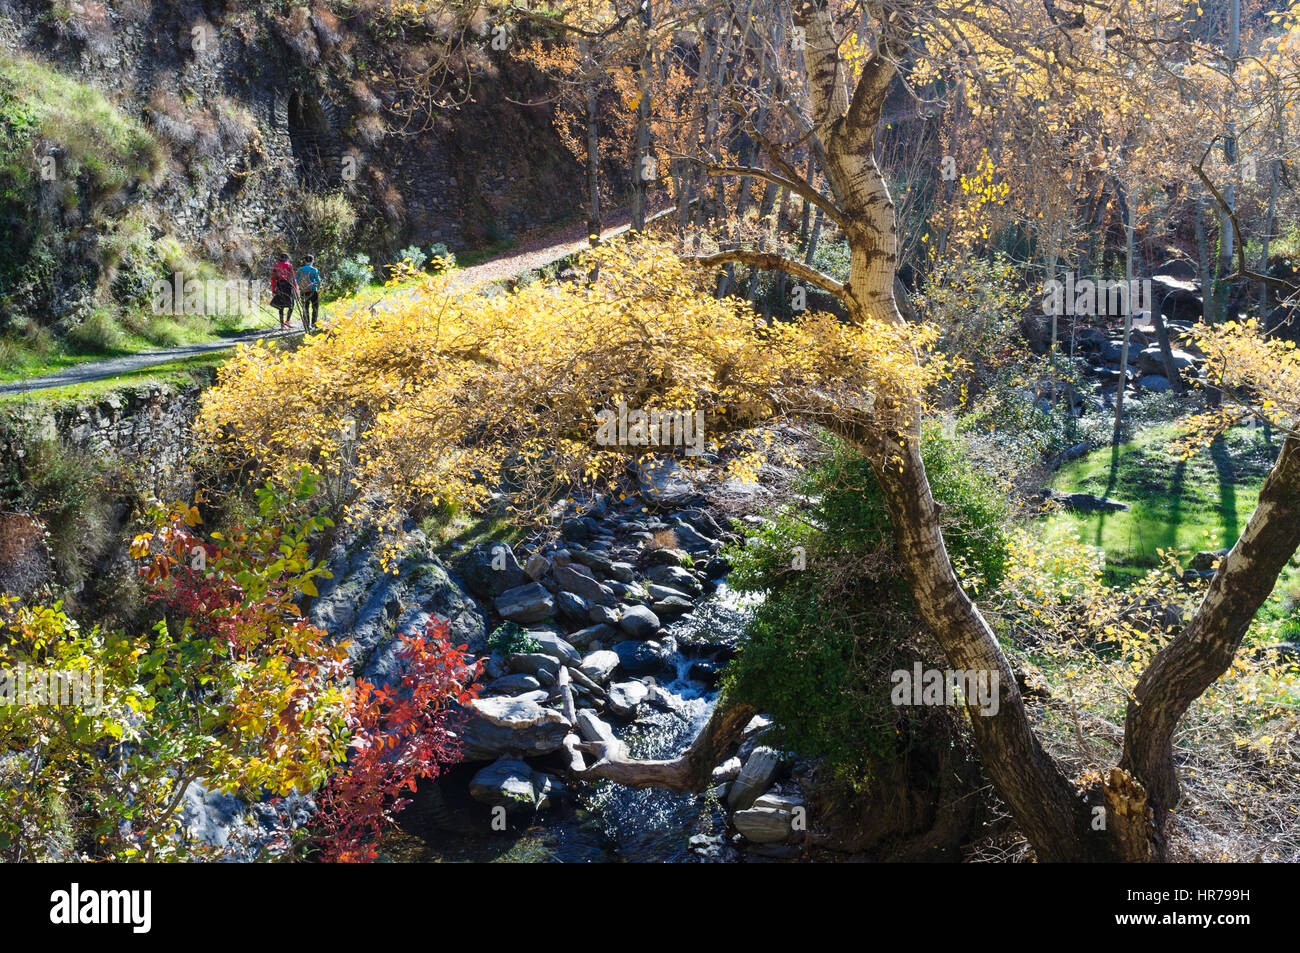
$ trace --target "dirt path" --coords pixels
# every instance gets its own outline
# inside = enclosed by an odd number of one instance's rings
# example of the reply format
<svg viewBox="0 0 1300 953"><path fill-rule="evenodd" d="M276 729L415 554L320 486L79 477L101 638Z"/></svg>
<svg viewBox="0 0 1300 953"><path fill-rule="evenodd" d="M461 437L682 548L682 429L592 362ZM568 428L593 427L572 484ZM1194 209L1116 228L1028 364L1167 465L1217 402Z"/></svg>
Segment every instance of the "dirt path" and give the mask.
<svg viewBox="0 0 1300 953"><path fill-rule="evenodd" d="M302 330L283 331L264 329L246 332L230 337L171 348L147 351L82 364L39 377L0 384L0 397L10 396L102 380L160 365L235 348L239 344L263 339L300 337ZM563 259L587 247L587 232L585 222L526 238L519 245L485 261L461 270L456 278L467 287L518 276ZM608 239L627 231L630 226L630 211L621 210L609 216L613 224L602 231L602 239Z"/></svg>

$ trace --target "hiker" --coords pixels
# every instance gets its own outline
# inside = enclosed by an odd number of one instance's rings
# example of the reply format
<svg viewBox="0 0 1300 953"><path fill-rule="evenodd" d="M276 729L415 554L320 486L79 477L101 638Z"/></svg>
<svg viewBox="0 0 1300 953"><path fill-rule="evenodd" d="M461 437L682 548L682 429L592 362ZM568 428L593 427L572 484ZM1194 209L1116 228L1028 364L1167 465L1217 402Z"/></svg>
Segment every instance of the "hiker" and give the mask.
<svg viewBox="0 0 1300 953"><path fill-rule="evenodd" d="M271 304L279 313L280 329L287 329L292 315L297 288L293 269L288 254L282 253L272 269L271 284L273 293Z"/></svg>
<svg viewBox="0 0 1300 953"><path fill-rule="evenodd" d="M298 271L296 277L300 292L304 331L308 331L315 327L319 316L319 300L320 274L314 265L314 255L306 255L305 263Z"/></svg>

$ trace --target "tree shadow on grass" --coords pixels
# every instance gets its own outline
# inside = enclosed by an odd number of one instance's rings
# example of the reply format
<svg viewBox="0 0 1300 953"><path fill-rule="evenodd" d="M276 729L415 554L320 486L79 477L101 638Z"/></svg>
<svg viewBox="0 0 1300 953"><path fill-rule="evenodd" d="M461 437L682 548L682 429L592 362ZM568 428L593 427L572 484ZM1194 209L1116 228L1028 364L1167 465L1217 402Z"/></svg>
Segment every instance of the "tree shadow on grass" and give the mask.
<svg viewBox="0 0 1300 953"><path fill-rule="evenodd" d="M1236 477L1235 468L1222 434L1214 438L1210 447L1211 456L1218 474L1219 494L1218 510L1220 519L1220 526L1223 533L1222 541L1228 545L1235 544L1240 532L1236 493L1235 491Z"/></svg>

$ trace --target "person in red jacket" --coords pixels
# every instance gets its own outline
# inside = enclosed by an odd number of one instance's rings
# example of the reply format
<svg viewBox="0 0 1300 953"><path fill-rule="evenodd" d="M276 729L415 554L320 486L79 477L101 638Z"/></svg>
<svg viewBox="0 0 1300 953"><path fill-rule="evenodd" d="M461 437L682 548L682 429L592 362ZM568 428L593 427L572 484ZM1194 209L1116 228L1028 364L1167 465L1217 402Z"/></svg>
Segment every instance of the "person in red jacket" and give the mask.
<svg viewBox="0 0 1300 953"><path fill-rule="evenodd" d="M271 306L279 312L280 329L285 329L289 327L297 291L297 285L293 268L288 254L281 254L272 268L271 278L272 296Z"/></svg>

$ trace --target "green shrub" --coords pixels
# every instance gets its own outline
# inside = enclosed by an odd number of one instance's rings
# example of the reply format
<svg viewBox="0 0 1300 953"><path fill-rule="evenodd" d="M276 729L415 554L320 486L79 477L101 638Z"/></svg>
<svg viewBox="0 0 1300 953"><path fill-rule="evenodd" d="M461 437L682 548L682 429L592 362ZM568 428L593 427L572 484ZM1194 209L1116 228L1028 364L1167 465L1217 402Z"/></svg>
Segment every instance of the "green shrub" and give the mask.
<svg viewBox="0 0 1300 953"><path fill-rule="evenodd" d="M422 270L429 259L429 257L424 250L412 244L398 253L398 262L406 262L416 271Z"/></svg>
<svg viewBox="0 0 1300 953"><path fill-rule="evenodd" d="M333 269L323 276L327 293L336 296L344 296L356 294L370 283L373 277L373 271L369 257L362 253L342 261Z"/></svg>
<svg viewBox="0 0 1300 953"><path fill-rule="evenodd" d="M432 245L429 250L430 266L434 271L441 271L445 267L456 267L456 259L454 254L445 243L438 242Z"/></svg>
<svg viewBox="0 0 1300 953"><path fill-rule="evenodd" d="M773 514L761 529L749 531L744 545L728 551L734 567L728 581L737 591L766 594L751 616L737 656L729 668L724 687L729 696L749 702L776 718L778 742L801 754L820 757L842 778L862 778L874 760L894 761L915 744L944 744L953 729L952 712L892 706L890 673L920 660L943 668L940 653L915 615L910 595L893 550L891 529L878 482L867 461L846 445L832 441L829 455L798 485L799 502ZM1005 533L1008 505L993 480L973 467L960 442L931 427L926 430L923 452L935 498L942 504L946 539L955 565L971 588L997 585L1004 573L1009 550Z"/></svg>
<svg viewBox="0 0 1300 953"><path fill-rule="evenodd" d="M538 652L542 645L521 626L514 622L506 622L493 631L488 638L488 644L492 651L505 655Z"/></svg>

